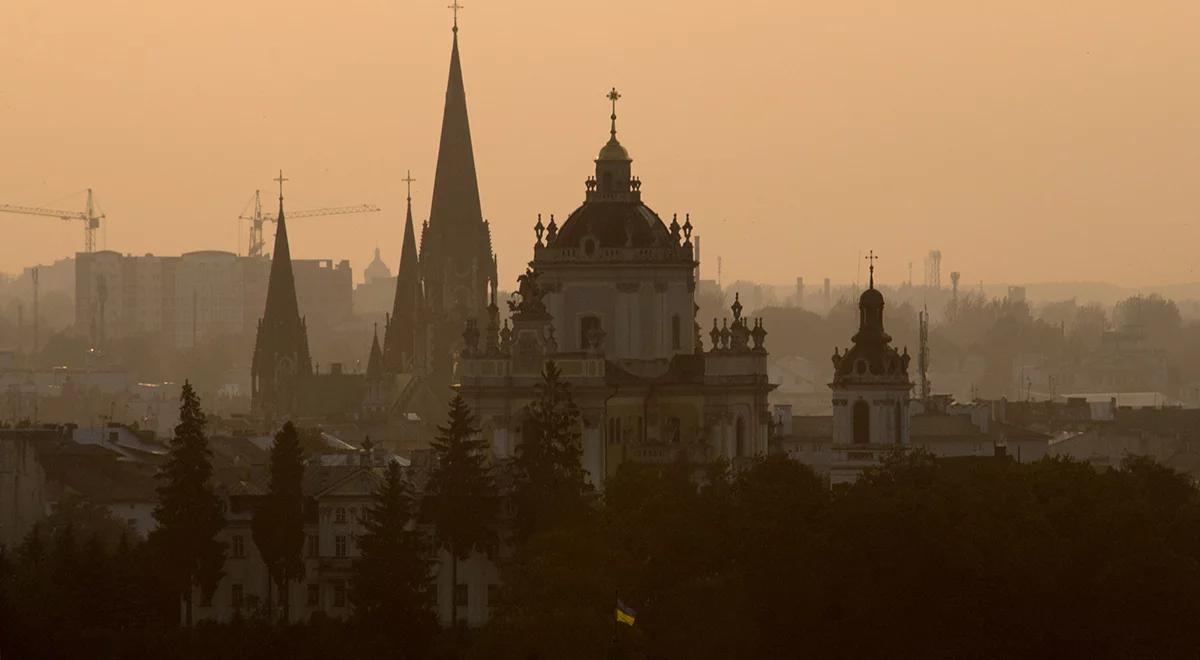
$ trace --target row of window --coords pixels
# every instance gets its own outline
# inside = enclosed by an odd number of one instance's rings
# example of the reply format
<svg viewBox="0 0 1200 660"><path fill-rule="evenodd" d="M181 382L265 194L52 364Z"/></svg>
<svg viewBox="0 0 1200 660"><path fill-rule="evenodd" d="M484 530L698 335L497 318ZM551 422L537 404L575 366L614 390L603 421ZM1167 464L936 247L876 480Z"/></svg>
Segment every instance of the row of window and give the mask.
<svg viewBox="0 0 1200 660"><path fill-rule="evenodd" d="M332 583L332 607L347 607L347 583L342 581ZM307 607L319 607L321 603L321 584L310 583L306 585L306 598L305 603ZM231 607L240 608L247 606L244 585L240 583L234 583L231 587ZM469 585L464 583L456 585L454 592L454 605L459 608L467 608L469 601ZM486 598L485 607L492 607L498 603L499 595L499 584L488 584L485 594ZM204 603L205 606L212 606L211 598Z"/></svg>
<svg viewBox="0 0 1200 660"><path fill-rule="evenodd" d="M347 584L343 581L333 583L332 607L347 607ZM239 609L247 605L245 595L244 584L236 583L231 586L231 606ZM306 607L320 607L321 584L307 584L306 589ZM211 599L204 604L208 606L212 606Z"/></svg>
<svg viewBox="0 0 1200 660"><path fill-rule="evenodd" d="M232 535L230 547L230 558L246 558L244 535ZM343 558L348 556L350 538L346 535L336 535L334 539L334 557ZM320 556L319 547L319 537L315 535L308 535L306 542L306 556L310 558L316 558Z"/></svg>

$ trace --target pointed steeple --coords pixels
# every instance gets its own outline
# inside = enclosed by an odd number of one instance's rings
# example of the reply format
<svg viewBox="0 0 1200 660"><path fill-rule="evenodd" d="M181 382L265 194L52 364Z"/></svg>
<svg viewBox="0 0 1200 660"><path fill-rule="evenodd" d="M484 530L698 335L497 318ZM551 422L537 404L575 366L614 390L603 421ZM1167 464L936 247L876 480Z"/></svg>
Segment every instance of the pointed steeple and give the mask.
<svg viewBox="0 0 1200 660"><path fill-rule="evenodd" d="M366 373L367 380L375 380L381 378L384 373L383 355L380 344L378 334L377 324L374 329L372 346L370 350Z"/></svg>
<svg viewBox="0 0 1200 660"><path fill-rule="evenodd" d="M437 162L429 217L421 236L420 253L420 275L428 320L418 331L427 330L430 354L429 371L441 380L448 383L453 373L454 357L460 347L459 337L467 320L487 319L488 286L497 284L489 225L483 219L469 123L456 23L453 33L451 57ZM385 342L385 358L389 346Z"/></svg>
<svg viewBox="0 0 1200 660"><path fill-rule="evenodd" d="M285 180L280 172L280 180L279 210L276 223L277 227L274 243L265 310L263 320L285 321L294 318L299 319L298 306L283 204L282 184Z"/></svg>
<svg viewBox="0 0 1200 660"><path fill-rule="evenodd" d="M451 57L430 216L430 226L444 225L458 227L480 225L483 221L478 187L457 36L457 22L454 29Z"/></svg>
<svg viewBox="0 0 1200 660"><path fill-rule="evenodd" d="M283 205L282 183L287 180L281 174L277 180L280 185L279 208L277 227L263 315L259 321L252 363L252 407L269 418L279 415L286 416L293 412L298 379L310 375L312 370L305 324L299 312Z"/></svg>
<svg viewBox="0 0 1200 660"><path fill-rule="evenodd" d="M412 212L411 187L407 199L407 208L401 256L397 274L397 281L391 318L385 330L384 349L384 363L389 372L397 373L410 369L416 357L417 337L423 303L417 248ZM411 185L412 180L410 172L405 181Z"/></svg>

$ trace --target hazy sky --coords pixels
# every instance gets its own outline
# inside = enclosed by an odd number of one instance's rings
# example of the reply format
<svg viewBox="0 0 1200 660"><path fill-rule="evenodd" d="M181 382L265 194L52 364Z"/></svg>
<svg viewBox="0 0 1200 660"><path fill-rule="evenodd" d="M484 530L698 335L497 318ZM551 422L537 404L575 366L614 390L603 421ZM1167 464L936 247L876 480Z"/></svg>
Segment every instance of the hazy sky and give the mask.
<svg viewBox="0 0 1200 660"><path fill-rule="evenodd" d="M491 221L503 279L509 281L530 257L536 213L566 215L581 201L596 152L607 138L607 89L621 90L619 127L649 204L665 218L689 212L703 240L704 276L715 275L715 256L723 256L725 277L777 281L855 278L859 252L878 251L881 280L896 283L934 247L944 251L944 271L961 270L965 281L1108 280L1141 285L1196 280L1200 156L1200 2L1104 0L684 1L610 0L604 3L463 0L461 47L484 213ZM235 221L256 188L271 189L276 170L285 169L289 209L367 203L384 207L380 214L297 220L290 228L293 256L350 259L357 279L377 244L394 272L402 233L405 169L412 168L417 222L427 217L450 48L448 0L210 0L193 4L155 0L3 0L0 11L0 202L81 209L89 185L107 215L106 246L122 252L172 254L199 249L245 250L246 226ZM67 255L82 247L82 228L53 219L0 214L0 269L7 271Z"/></svg>

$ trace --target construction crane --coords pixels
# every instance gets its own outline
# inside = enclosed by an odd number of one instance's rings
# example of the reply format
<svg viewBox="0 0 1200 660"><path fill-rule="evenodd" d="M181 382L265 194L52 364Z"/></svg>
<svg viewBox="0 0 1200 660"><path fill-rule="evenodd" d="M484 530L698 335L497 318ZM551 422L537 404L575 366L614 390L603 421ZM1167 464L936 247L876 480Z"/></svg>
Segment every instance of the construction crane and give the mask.
<svg viewBox="0 0 1200 660"><path fill-rule="evenodd" d="M88 188L87 193L87 201L84 211L78 212L0 204L0 212L56 217L66 221L79 220L84 221L84 252L91 253L95 251L96 241L96 232L100 226L100 221L106 217L94 203L92 189Z"/></svg>
<svg viewBox="0 0 1200 660"><path fill-rule="evenodd" d="M251 215L238 215L240 220L247 220L251 223L248 256L262 256L264 247L263 230L264 222L276 222L278 217L268 214L264 214L261 199L261 191L256 190L254 198L254 210ZM376 212L382 211L379 207L367 204L354 206L326 208L287 212L287 218L300 218Z"/></svg>

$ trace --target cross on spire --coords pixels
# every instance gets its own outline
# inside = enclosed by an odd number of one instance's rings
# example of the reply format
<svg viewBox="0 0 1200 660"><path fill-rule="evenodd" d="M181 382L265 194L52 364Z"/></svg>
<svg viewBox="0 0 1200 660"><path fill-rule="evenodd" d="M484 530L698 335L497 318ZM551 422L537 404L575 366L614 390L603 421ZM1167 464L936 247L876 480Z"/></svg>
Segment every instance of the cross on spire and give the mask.
<svg viewBox="0 0 1200 660"><path fill-rule="evenodd" d="M274 181L278 182L279 186L279 199L282 204L283 198L283 183L290 180L284 177L281 169L279 175Z"/></svg>
<svg viewBox="0 0 1200 660"><path fill-rule="evenodd" d="M406 177L401 180L407 184L407 199L411 202L411 183L415 182L415 179L411 177L411 170L406 172Z"/></svg>
<svg viewBox="0 0 1200 660"><path fill-rule="evenodd" d="M616 133L615 120L616 122L616 103L621 97L621 95L614 86L606 96L612 103L612 112L611 119L612 123L611 132L612 137L615 139Z"/></svg>
<svg viewBox="0 0 1200 660"><path fill-rule="evenodd" d="M446 7L452 9L453 15L453 30L455 33L458 31L457 18L459 10L464 8L463 5L459 4L457 0L453 0L452 4Z"/></svg>
<svg viewBox="0 0 1200 660"><path fill-rule="evenodd" d="M875 262L879 257L873 253L873 250L870 250L868 256L864 258L869 261L869 288L874 289L873 279L873 275L875 266Z"/></svg>

